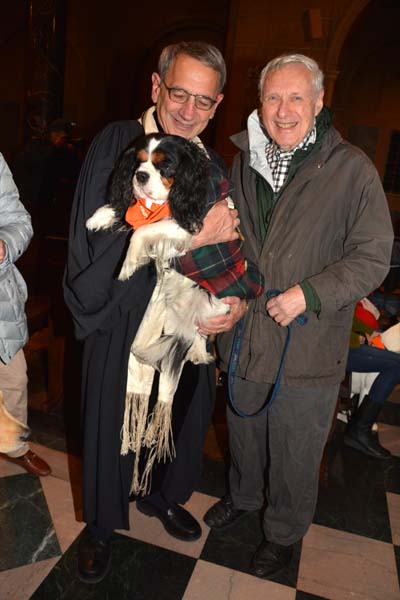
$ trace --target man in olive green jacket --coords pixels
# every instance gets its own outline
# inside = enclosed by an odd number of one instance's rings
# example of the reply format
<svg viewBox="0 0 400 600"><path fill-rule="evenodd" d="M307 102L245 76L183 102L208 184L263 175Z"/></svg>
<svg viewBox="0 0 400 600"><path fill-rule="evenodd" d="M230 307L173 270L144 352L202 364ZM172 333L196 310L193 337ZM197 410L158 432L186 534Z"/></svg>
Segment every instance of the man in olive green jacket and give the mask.
<svg viewBox="0 0 400 600"><path fill-rule="evenodd" d="M265 539L253 558L251 571L261 577L271 577L290 563L294 543L305 535L313 518L317 498L319 465L331 423L341 380L344 374L353 313L356 302L380 284L388 271L393 235L387 203L376 169L361 151L347 143L331 125L329 111L323 107L323 76L316 62L302 54L275 58L264 68L260 78L261 109L250 114L247 131L232 138L241 151L234 161L232 175L235 191L234 197L245 239L245 255L258 265L265 278L267 290L279 290L273 298L251 301L245 319L240 357L233 386L235 403L243 413L256 413L264 406L276 380L289 325L292 336L285 360L279 392L267 411L254 418L243 418L228 409L228 421L231 457L230 493L208 511L204 518L207 524L216 529L228 526L248 511L261 508L267 500L263 524ZM233 336L231 332L218 337L218 346L223 365L227 369ZM306 312L307 322L303 326L294 319Z"/></svg>

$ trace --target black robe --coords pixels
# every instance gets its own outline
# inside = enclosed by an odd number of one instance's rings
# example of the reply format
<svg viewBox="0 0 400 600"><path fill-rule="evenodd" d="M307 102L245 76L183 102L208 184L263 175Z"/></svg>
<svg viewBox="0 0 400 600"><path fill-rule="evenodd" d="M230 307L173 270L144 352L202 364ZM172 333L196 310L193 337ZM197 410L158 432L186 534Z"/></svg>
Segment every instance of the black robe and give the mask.
<svg viewBox="0 0 400 600"><path fill-rule="evenodd" d="M144 132L138 121L121 121L109 125L94 140L86 157L78 182L71 216L69 252L64 288L65 300L73 316L76 336L84 340L82 390L84 418L83 477L83 516L85 521L106 529L129 529L129 495L133 470L133 455L121 456L120 451L121 442L120 435L124 415L129 351L155 286L156 276L153 266L143 267L127 281L121 283L116 277L126 252L129 234L125 231L88 233L85 221L101 206L106 203L108 180L117 159L126 146ZM189 499L200 475L202 448L213 411L215 396L215 364L195 366L186 362L174 400L172 424L176 448L176 458L166 465L157 465L153 470L152 492L160 490L168 501L182 503ZM157 376L154 383L151 401L155 401L157 393Z"/></svg>

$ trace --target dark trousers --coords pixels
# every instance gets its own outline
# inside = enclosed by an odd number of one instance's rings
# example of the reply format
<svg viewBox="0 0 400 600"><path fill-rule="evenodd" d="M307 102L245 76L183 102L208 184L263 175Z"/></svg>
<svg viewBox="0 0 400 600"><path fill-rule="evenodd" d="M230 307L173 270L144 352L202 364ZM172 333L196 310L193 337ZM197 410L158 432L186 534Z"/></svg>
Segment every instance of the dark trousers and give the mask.
<svg viewBox="0 0 400 600"><path fill-rule="evenodd" d="M392 392L396 385L400 383L400 354L399 354L364 344L357 348L349 350L347 365L347 371L352 372L366 373L373 372L380 372L372 385L368 395L371 401L381 404L383 404L388 397Z"/></svg>
<svg viewBox="0 0 400 600"><path fill-rule="evenodd" d="M276 399L267 412L256 418L240 418L228 408L228 423L231 458L230 489L235 506L241 509L252 510L261 508L267 500L263 524L264 533L267 540L284 545L292 544L304 536L313 520L317 498L319 478L319 469L323 451L330 428L337 400L339 384L322 388L293 388L282 385ZM235 404L242 410L248 413L256 412L265 402L271 388L270 384L250 382L236 377L234 388Z"/></svg>

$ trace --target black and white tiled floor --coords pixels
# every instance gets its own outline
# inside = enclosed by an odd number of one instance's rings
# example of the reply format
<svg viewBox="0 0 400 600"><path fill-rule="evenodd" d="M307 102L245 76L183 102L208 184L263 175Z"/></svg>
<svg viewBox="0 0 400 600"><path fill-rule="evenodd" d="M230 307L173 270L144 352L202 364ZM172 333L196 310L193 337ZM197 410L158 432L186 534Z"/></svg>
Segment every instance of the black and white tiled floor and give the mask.
<svg viewBox="0 0 400 600"><path fill-rule="evenodd" d="M343 423L338 422L335 437L329 448L328 482L321 488L314 522L305 538L297 546L291 567L274 580L264 581L248 574L249 561L261 538L259 513L249 514L228 530L219 533L210 531L204 523L202 539L191 543L180 542L167 535L158 521L144 516L131 504L131 531L115 532L113 540L112 567L104 581L96 585L83 584L78 579L76 571L77 540L84 525L79 520L81 507L79 492L80 462L78 457L65 451L61 422L58 416L32 413L31 424L35 430L33 449L51 464L53 472L50 477L37 479L15 465L0 459L0 600L78 600L82 599L111 600L206 600L400 600L399 578L400 566L400 388L385 408L379 428L380 441L394 453L391 461L375 461L342 446ZM223 462L205 456L202 482L186 507L201 521L203 513L225 492L225 471ZM217 423L210 430L208 448L224 437L223 424Z"/></svg>

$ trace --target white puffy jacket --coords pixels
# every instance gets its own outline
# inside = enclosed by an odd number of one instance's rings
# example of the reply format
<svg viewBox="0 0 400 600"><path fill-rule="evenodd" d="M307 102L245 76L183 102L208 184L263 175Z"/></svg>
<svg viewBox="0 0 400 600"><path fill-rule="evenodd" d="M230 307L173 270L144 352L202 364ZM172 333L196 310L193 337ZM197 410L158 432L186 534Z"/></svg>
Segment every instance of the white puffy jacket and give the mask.
<svg viewBox="0 0 400 600"><path fill-rule="evenodd" d="M27 248L32 237L33 233L30 216L20 201L18 191L9 168L2 154L0 152L0 239L5 243L6 253L4 260L0 264L0 358L3 363L9 363L18 350L24 346L28 338L28 331L25 310L25 304L27 297L27 288L23 278L14 264Z"/></svg>

